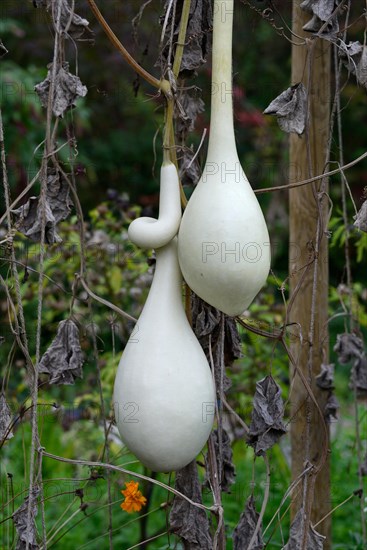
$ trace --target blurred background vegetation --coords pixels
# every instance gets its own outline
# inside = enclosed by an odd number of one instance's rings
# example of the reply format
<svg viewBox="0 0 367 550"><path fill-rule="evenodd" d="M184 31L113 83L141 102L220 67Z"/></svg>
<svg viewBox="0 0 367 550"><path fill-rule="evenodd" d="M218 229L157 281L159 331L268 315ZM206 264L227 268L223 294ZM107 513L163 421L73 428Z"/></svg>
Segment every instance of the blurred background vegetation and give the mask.
<svg viewBox="0 0 367 550"><path fill-rule="evenodd" d="M137 215L157 212L163 114L163 101L125 65L97 25L85 1L77 1L77 12L90 21L93 43L86 41L68 45L68 55L89 93L69 115L77 140L77 187L86 222L88 275L94 292L137 317L149 290L154 262L150 254L137 250L127 240L127 225ZM290 44L253 11L239 3L235 19L234 68L235 124L240 160L254 188L288 183L287 136L280 131L275 120L261 114L271 100L290 84ZM103 461L104 443L96 362L99 366L106 410L110 411L113 381L120 355L133 327L100 304L91 305L85 292L79 291L73 313L82 326L81 340L86 359L83 379L69 387L48 385L45 378L40 385L40 430L49 452L67 457ZM45 115L33 86L45 78L52 55L52 31L47 13L28 2L2 0L0 11L0 36L9 52L0 62L0 84L9 177L14 199L38 171L41 156L37 149L44 138ZM51 527L51 549L107 548L107 493L105 473L44 459L46 524ZM30 447L29 397L22 354L15 348L7 321L7 302L2 290L0 296L3 342L0 348L0 366L9 404L16 420L15 437L3 446L0 466L2 503L18 497L1 511L5 520L19 506L26 490ZM62 243L47 248L41 349L45 351L54 337L59 322L68 316L74 275L78 271L80 254L76 215L61 224ZM280 287L288 271L287 193L283 191L260 196L273 241L273 274L249 311L250 320L269 331L282 325L284 313ZM229 372L233 384L227 396L233 408L249 423L255 383L272 370L286 397L288 390L288 361L281 347L242 330L243 356ZM350 367L336 365L336 394L341 406L338 420L332 422L332 506L336 506L358 489L353 395L348 386ZM100 5L107 20L137 61L154 72L160 34L158 22L163 2L151 2L145 9L136 38L131 23L143 2L112 0ZM157 535L166 530L167 501L173 498L159 488L142 484L143 494L150 494L146 520L137 515L129 516L120 507L125 478L112 473L114 547L126 549L145 537ZM225 519L228 526L228 548L245 501L253 487L259 507L264 493L265 475L262 461L254 461L253 452L239 436L233 446L237 477L230 495L224 495ZM350 161L364 152L367 141L366 91L350 80L342 94L345 161ZM330 315L343 311L345 272L339 177L331 179L331 196L334 204L330 243ZM15 236L22 279L21 287L32 353L35 353L38 247L19 235ZM358 496L353 497L333 514L333 549L362 550ZM367 328L367 292L365 274L367 239L351 226L354 309L365 335ZM268 525L290 483L288 436L270 452L272 477L269 505L263 523ZM110 436L111 462L143 472L112 429ZM367 181L366 160L347 172L355 203L359 208ZM285 506L267 532L265 540L272 535L268 548L282 548L289 524ZM210 62L201 69L194 83L201 88L207 108L210 102ZM210 118L208 110L200 116L188 143L197 147ZM0 548L11 548L15 541L12 524L8 521L0 525ZM150 549L180 548L174 536L165 535L148 545ZM330 322L331 361L337 362L332 348L337 334L344 331L343 317ZM363 41L364 22L362 18L352 26L349 39ZM9 265L6 247L1 246L0 273L6 278ZM291 2L277 3L286 22L290 24ZM362 434L366 435L367 416L363 403L359 404ZM363 11L363 0L352 3L352 21ZM63 148L59 156L67 164L68 149ZM205 144L198 156L202 165L205 159ZM97 355L90 335L97 333ZM351 225L354 210L348 200ZM264 9L268 2L258 1L257 6ZM168 483L168 477L160 473L159 478ZM81 500L89 506L81 511Z"/></svg>

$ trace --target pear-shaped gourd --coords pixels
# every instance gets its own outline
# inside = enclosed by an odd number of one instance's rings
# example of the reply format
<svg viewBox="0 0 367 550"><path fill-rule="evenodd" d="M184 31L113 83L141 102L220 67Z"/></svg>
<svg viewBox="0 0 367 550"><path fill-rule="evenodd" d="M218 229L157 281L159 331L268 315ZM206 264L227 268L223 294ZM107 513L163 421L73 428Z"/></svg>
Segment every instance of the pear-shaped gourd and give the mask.
<svg viewBox="0 0 367 550"><path fill-rule="evenodd" d="M201 450L209 436L214 418L215 393L212 375L204 353L187 320L182 301L182 279L177 256L177 239L171 237L176 233L181 213L177 172L173 164L168 164L161 169L161 194L159 220L134 220L129 232L130 237L142 247L154 246L157 241L161 247L156 250L156 267L152 285L146 302L135 329L123 353L116 376L113 399L117 425L122 439L130 450L138 457L143 464L155 471L172 471L182 468L195 458ZM166 231L161 232L161 220ZM167 191L171 200L166 200Z"/></svg>
<svg viewBox="0 0 367 550"><path fill-rule="evenodd" d="M178 239L178 249L180 265L185 281L202 299L229 315L240 315L249 305L266 281L270 266L270 246L268 233L263 214L255 195L240 165L235 142L233 123L231 50L232 46L233 0L214 0L212 75L212 91L210 132L207 158L202 176L184 212L180 227Z"/></svg>

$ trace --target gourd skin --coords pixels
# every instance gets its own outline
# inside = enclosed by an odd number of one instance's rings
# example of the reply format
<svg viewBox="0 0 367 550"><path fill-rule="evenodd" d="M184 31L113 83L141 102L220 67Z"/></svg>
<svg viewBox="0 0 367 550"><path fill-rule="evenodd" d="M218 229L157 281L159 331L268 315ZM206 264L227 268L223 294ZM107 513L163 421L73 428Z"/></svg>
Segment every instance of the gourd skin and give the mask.
<svg viewBox="0 0 367 550"><path fill-rule="evenodd" d="M248 191L246 186L250 187L246 180L239 183L228 182L224 184L211 175L205 183L200 181L186 208L179 231L179 260L184 278L192 290L207 302L228 315L239 315L247 308L266 281L270 265L270 251L268 231L260 207L252 190Z"/></svg>
<svg viewBox="0 0 367 550"><path fill-rule="evenodd" d="M182 273L187 283L200 297L213 306L229 315L239 315L247 308L266 281L270 266L270 242L265 220L255 195L241 167L236 148L233 123L232 86L232 69L231 65L232 51L233 0L214 0L211 115L208 154L203 174L192 195L184 212L180 226L178 238L179 261Z"/></svg>
<svg viewBox="0 0 367 550"><path fill-rule="evenodd" d="M160 187L159 220L148 217L142 217L135 220L130 224L128 231L128 235L131 241L141 248L158 248L163 246L176 236L181 219L181 213L179 183L177 171L173 163L166 163L161 168Z"/></svg>
<svg viewBox="0 0 367 550"><path fill-rule="evenodd" d="M210 434L214 417L215 390L210 369L204 353L189 325L182 304L182 279L177 258L177 238L156 251L157 260L155 274L150 292L137 326L125 349L119 365L114 388L114 404L116 421L122 440L144 465L157 472L173 471L182 468L195 458L206 442Z"/></svg>

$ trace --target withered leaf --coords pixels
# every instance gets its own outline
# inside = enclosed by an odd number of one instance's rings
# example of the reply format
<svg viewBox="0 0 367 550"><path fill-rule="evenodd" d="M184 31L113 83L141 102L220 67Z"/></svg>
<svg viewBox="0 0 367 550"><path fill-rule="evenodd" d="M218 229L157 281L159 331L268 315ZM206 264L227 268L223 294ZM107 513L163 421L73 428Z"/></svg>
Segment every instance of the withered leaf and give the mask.
<svg viewBox="0 0 367 550"><path fill-rule="evenodd" d="M177 100L177 104L179 108L176 107L175 115L176 119L176 134L180 142L183 143L186 139L187 135L194 130L195 124L198 114L204 112L205 104L198 94L190 94L185 90L181 90L178 95Z"/></svg>
<svg viewBox="0 0 367 550"><path fill-rule="evenodd" d="M358 359L362 359L364 355L364 345L362 339L356 335L352 333L345 333L341 334L338 334L336 343L333 349L337 353L339 362L341 364L346 364L354 360Z"/></svg>
<svg viewBox="0 0 367 550"><path fill-rule="evenodd" d="M232 484L235 483L236 472L235 467L232 461L233 454L232 451L230 438L226 430L222 427L221 432L221 441L219 441L219 432L217 429L212 432L210 436L214 442L215 455L217 459L217 471L220 472L220 478L219 483L222 491L229 493ZM206 456L206 463L207 461L207 454Z"/></svg>
<svg viewBox="0 0 367 550"><path fill-rule="evenodd" d="M189 77L205 62L210 46L208 37L212 29L212 9L210 0L192 0L190 6L190 10L185 43L179 76ZM173 39L173 43L177 45L182 10L183 4L183 0L178 0L176 4ZM166 61L170 47L166 46L161 54L159 62ZM166 35L168 39L171 35L172 21L172 10L166 30ZM168 8L171 3L167 0L164 7L164 14L160 21L163 23Z"/></svg>
<svg viewBox="0 0 367 550"><path fill-rule="evenodd" d="M238 332L235 320L223 314L213 307L207 304L193 293L191 294L191 306L193 330L199 341L209 361L211 360L210 353L210 345L214 366L214 374L217 391L220 389L223 381L223 391L226 392L231 385L231 381L222 370L222 351L224 356L224 367L230 367L236 358L241 357L241 341ZM222 333L222 315L224 315L224 336ZM222 343L224 349L222 350Z"/></svg>
<svg viewBox="0 0 367 550"><path fill-rule="evenodd" d="M317 33L324 39L333 40L335 36L339 29L338 18L334 17L327 21L325 26L325 22L316 15L313 15L311 19L303 26L303 30L308 32Z"/></svg>
<svg viewBox="0 0 367 550"><path fill-rule="evenodd" d="M169 518L170 530L180 537L184 545L184 550L211 550L213 547L209 529L209 522L206 514L204 510L194 506L182 498L175 496ZM196 462L194 460L184 468L176 472L175 488L195 502L202 504L201 488L197 470Z"/></svg>
<svg viewBox="0 0 367 550"><path fill-rule="evenodd" d="M82 367L84 360L84 356L80 346L78 329L75 323L71 319L60 321L56 336L48 349L41 359L39 366L39 373L46 373L50 375L49 383L59 385L74 385L76 378L83 378Z"/></svg>
<svg viewBox="0 0 367 550"><path fill-rule="evenodd" d="M363 45L358 41L351 42L350 41L348 45L341 41L339 51L339 55L344 65L345 65L349 72L355 75L359 83L367 88L367 45Z"/></svg>
<svg viewBox="0 0 367 550"><path fill-rule="evenodd" d="M54 95L52 103L52 109L55 116L63 117L65 112L69 109L75 107L77 98L80 97L84 97L87 93L87 87L83 85L79 77L70 73L68 63L64 63L63 66L58 67L56 73L54 91ZM52 76L52 64L50 64L47 76L45 80L35 86L35 90L39 97L43 107L47 107L51 80Z"/></svg>
<svg viewBox="0 0 367 550"><path fill-rule="evenodd" d="M367 233L367 200L365 200L357 214L354 217L354 226L358 229Z"/></svg>
<svg viewBox="0 0 367 550"><path fill-rule="evenodd" d="M332 418L337 419L337 412L340 407L339 403L336 397L333 393L330 393L327 400L324 410L325 420L330 423Z"/></svg>
<svg viewBox="0 0 367 550"><path fill-rule="evenodd" d="M233 550L244 550L248 547L255 531L259 516L259 513L256 512L254 498L252 494L245 503L245 508L240 517L240 519L232 535L233 541ZM262 526L258 532L252 546L252 550L261 550L264 548L264 544L262 534Z"/></svg>
<svg viewBox="0 0 367 550"><path fill-rule="evenodd" d="M64 31L66 37L70 36L75 40L79 39L82 36L89 25L89 22L81 17L75 13L73 13L68 0L61 0L61 13L60 22L62 31ZM49 11L52 5L51 0L33 0L33 4L36 9L40 7L45 8ZM55 26L57 22L54 20Z"/></svg>
<svg viewBox="0 0 367 550"><path fill-rule="evenodd" d="M32 197L23 205L11 212L18 218L16 225L16 229L32 240L36 242L41 240L41 217L38 197ZM55 231L56 225L56 221L49 204L46 198L45 205L45 242L48 244L53 244L62 240Z"/></svg>
<svg viewBox="0 0 367 550"><path fill-rule="evenodd" d="M252 446L257 456L264 455L265 452L275 444L286 431L286 429L282 421L284 412L283 402L281 396L281 389L271 376L267 376L256 383L256 390L253 403L253 408L251 422L248 435L248 444Z"/></svg>
<svg viewBox="0 0 367 550"><path fill-rule="evenodd" d="M35 521L38 512L37 499L41 489L37 486L34 486L31 494L26 497L23 503L14 513L12 517L14 523L19 537L17 543L16 550L25 550L28 542L28 546L29 550L38 550L39 546L37 543L37 533ZM30 501L30 524L27 530L28 507Z"/></svg>
<svg viewBox="0 0 367 550"><path fill-rule="evenodd" d="M302 82L290 87L273 100L265 110L263 114L276 115L280 128L287 133L296 133L300 135L304 132L306 120L307 106L307 98L306 89Z"/></svg>
<svg viewBox="0 0 367 550"><path fill-rule="evenodd" d="M333 388L334 384L334 364L321 364L321 370L319 374L315 378L317 386L321 389L328 390Z"/></svg>
<svg viewBox="0 0 367 550"><path fill-rule="evenodd" d="M367 359L365 356L360 360L358 360L354 363L351 374L351 381L350 386L356 389L358 393L363 393L367 392Z"/></svg>
<svg viewBox="0 0 367 550"><path fill-rule="evenodd" d="M54 170L49 170L47 178L47 183L45 203L45 243L52 244L62 241L60 237L57 233L56 228L57 224L69 215L72 204L69 191L69 186L60 173ZM38 197L31 197L26 203L11 212L17 217L16 229L35 242L40 242L41 238L42 218L41 209Z"/></svg>
<svg viewBox="0 0 367 550"><path fill-rule="evenodd" d="M185 147L183 150L182 156L180 160L179 172L179 176L181 181L183 185L187 184L196 185L200 179L201 173L197 158L193 160L195 152L190 148Z"/></svg>
<svg viewBox="0 0 367 550"><path fill-rule="evenodd" d="M61 25L63 30L66 34L66 36L70 36L74 39L78 39L82 36L89 25L89 22L75 13L73 13L68 1L67 0L63 0L61 10Z"/></svg>
<svg viewBox="0 0 367 550"><path fill-rule="evenodd" d="M302 534L302 526L304 515L303 509L300 509L297 513L291 525L289 539L283 550L298 550L301 548L303 532ZM323 550L324 540L325 542L326 537L317 532L310 523L308 527L307 542L306 546L307 550Z"/></svg>
<svg viewBox="0 0 367 550"><path fill-rule="evenodd" d="M335 0L304 0L300 5L301 9L317 16L320 20L324 22L328 20L339 3L339 1Z"/></svg>
<svg viewBox="0 0 367 550"><path fill-rule="evenodd" d="M356 389L359 392L363 393L367 391L367 360L364 348L363 340L353 333L344 333L338 335L334 350L338 355L339 364L346 364L352 361L351 383L351 387Z"/></svg>
<svg viewBox="0 0 367 550"><path fill-rule="evenodd" d="M0 393L0 442L4 440L8 440L12 438L13 434L10 428L12 422L12 418L11 411L6 400L4 393Z"/></svg>

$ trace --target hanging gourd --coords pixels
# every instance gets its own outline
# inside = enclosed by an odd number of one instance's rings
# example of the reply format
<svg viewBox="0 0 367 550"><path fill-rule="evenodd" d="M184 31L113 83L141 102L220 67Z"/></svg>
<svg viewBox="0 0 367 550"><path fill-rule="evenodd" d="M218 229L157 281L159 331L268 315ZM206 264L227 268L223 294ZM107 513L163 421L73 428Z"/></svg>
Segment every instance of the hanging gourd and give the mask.
<svg viewBox="0 0 367 550"><path fill-rule="evenodd" d="M229 315L240 315L250 304L266 281L270 266L270 247L268 231L261 208L240 164L236 147L233 123L232 80L232 52L233 0L214 0L211 118L207 160L201 177L184 212L180 227L178 239L178 250L180 266L185 280L197 295L213 306Z"/></svg>
<svg viewBox="0 0 367 550"><path fill-rule="evenodd" d="M204 353L187 320L182 301L182 277L178 262L176 236L181 217L179 183L176 168L172 163L165 163L161 170L161 188L158 220L142 218L133 221L129 229L129 237L137 245L144 248L156 247L156 266L152 285L146 302L135 329L126 346L119 365L115 382L113 397L116 421L122 440L144 465L155 471L172 471L182 468L195 458L205 444L211 431L214 415L215 391L211 372Z"/></svg>

